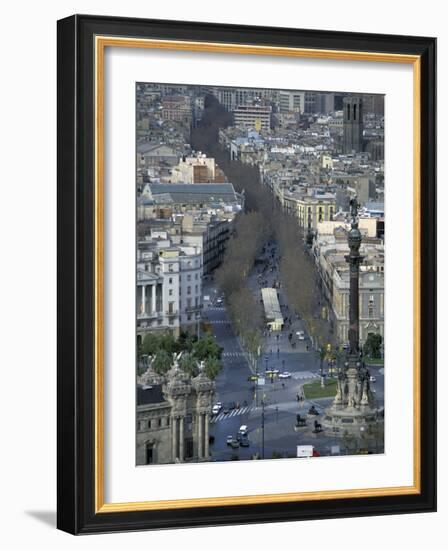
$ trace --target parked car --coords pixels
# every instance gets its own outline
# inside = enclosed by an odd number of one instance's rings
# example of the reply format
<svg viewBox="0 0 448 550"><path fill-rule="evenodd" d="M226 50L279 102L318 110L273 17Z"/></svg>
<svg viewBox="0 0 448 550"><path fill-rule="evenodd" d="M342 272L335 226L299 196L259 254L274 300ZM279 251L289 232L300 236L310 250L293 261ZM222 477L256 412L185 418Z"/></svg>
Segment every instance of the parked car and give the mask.
<svg viewBox="0 0 448 550"><path fill-rule="evenodd" d="M374 382L376 382L376 378L374 376L370 376L370 380L369 378L370 382L376 383Z"/></svg>
<svg viewBox="0 0 448 550"><path fill-rule="evenodd" d="M296 334L299 340L305 340L305 332L303 331L297 331Z"/></svg>
<svg viewBox="0 0 448 550"><path fill-rule="evenodd" d="M222 408L222 404L223 403L219 402L214 405L213 404L212 410L212 414L216 415L219 414Z"/></svg>
<svg viewBox="0 0 448 550"><path fill-rule="evenodd" d="M228 435L226 439L226 442L229 447L234 440L235 439L233 435Z"/></svg>
<svg viewBox="0 0 448 550"><path fill-rule="evenodd" d="M239 448L240 444L240 443L237 439L233 438L231 442L229 444L232 449L234 449Z"/></svg>
<svg viewBox="0 0 448 550"><path fill-rule="evenodd" d="M277 376L281 379L288 379L292 376L290 372L286 371L285 371L281 373Z"/></svg>

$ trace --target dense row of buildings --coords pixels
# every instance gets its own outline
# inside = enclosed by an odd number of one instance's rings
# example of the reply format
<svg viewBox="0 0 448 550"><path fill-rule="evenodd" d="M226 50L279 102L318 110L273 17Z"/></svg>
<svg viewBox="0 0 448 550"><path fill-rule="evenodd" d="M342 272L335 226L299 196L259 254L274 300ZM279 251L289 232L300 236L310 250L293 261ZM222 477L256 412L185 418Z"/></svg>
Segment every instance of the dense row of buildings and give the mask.
<svg viewBox="0 0 448 550"><path fill-rule="evenodd" d="M200 120L204 105L204 92L199 88L165 85L152 86L138 85L137 90L137 279L136 284L137 330L137 345L140 350L146 334L159 331L172 333L176 336L186 332L200 335L203 303L203 279L222 262L226 241L230 236L234 219L244 206L244 195L239 195L213 159L192 151L189 143L191 128ZM146 370L137 378L136 459L137 465L170 463L209 460L209 428L214 387L214 383L206 376L202 365L197 376L193 377L180 368L178 358L173 357L172 366L162 377L151 368L155 357L147 358Z"/></svg>
<svg viewBox="0 0 448 550"><path fill-rule="evenodd" d="M271 109L270 125L265 120L262 126L253 124L249 127L234 120L234 125L221 129L219 135L220 145L228 151L230 159L258 167L262 184L268 188L284 210L296 218L311 248L326 304L322 313L328 318L338 342L345 343L348 337L348 299L349 277L345 256L348 252L346 233L348 227L347 220L350 199L356 196L362 208L360 222L360 227L365 239L362 252L365 256L360 279L360 305L361 341L365 342L370 332L384 335L384 113L383 97L378 96L360 96L294 91L279 91L275 94L255 98L251 92L246 99L250 106L256 100L260 106L270 103ZM233 113L238 108L232 104Z"/></svg>
<svg viewBox="0 0 448 550"><path fill-rule="evenodd" d="M330 222L323 222L318 225L317 231L312 250L323 294L328 304L328 320L332 324L337 340L341 343L348 342L349 318L349 285L350 275L346 257L349 251L347 243L348 222L344 220ZM363 239L361 250L363 260L360 270L359 288L360 318L360 342L364 343L370 333L379 334L384 337L384 240L378 237L378 218L360 216L359 226Z"/></svg>
<svg viewBox="0 0 448 550"><path fill-rule="evenodd" d="M219 141L231 159L258 167L262 184L266 186L286 212L296 217L315 255L317 269L328 304L328 315L340 340L346 340L346 274L344 270L344 249L342 233L346 230L346 216L350 199L355 195L363 208L360 224L370 240L361 286L367 297L361 300L366 327L361 336L364 341L369 331L383 333L384 297L384 102L383 96L343 94L324 92L241 88L165 85L142 85L138 93L137 125L140 132L137 147L137 178L138 196L137 213L143 238L139 240L139 254L152 255L152 264L140 269L139 288L156 287L156 302L160 307L139 312L139 334L156 327L194 331L200 317L200 282L203 274L208 274L221 262L234 217L244 206L244 196L237 194L214 159L192 151L189 142L189 132L202 117L206 96L212 93L233 116L233 124L219 131ZM182 275L186 265L197 255L201 256L198 277L198 296L194 294L195 285L188 291L188 275ZM163 279L163 254L168 255L179 276L171 277L173 289Z"/></svg>
<svg viewBox="0 0 448 550"><path fill-rule="evenodd" d="M207 95L214 95L232 116L233 124L219 130L219 142L230 158L258 168L262 185L268 188L285 212L296 218L309 245L325 304L322 309L340 343L348 340L348 317L349 271L346 263L349 200L356 195L362 207L359 224L363 237L360 283L360 338L363 343L370 333L384 335L384 102L381 96L247 88L206 87L165 84L137 84L137 147L136 156L137 222L137 275L136 288L137 342L140 346L146 334L157 331L200 333L203 303L203 281L222 261L235 218L244 208L244 193L238 194L214 159L192 150L190 143L191 130L202 120ZM209 424L214 386L201 369L198 377L192 377L180 369L177 359L173 358L172 368L163 376L158 376L149 364L137 383L137 464L209 460ZM275 330L282 326L283 320L275 289L263 289L262 297L267 318Z"/></svg>

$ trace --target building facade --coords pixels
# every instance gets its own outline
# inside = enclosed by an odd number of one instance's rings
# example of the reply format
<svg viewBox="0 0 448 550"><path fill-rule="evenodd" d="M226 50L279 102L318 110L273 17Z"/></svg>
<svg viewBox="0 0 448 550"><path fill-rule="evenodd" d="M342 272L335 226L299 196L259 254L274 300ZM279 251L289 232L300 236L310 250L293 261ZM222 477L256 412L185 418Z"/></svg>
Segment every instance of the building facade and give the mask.
<svg viewBox="0 0 448 550"><path fill-rule="evenodd" d="M331 221L336 211L336 202L335 195L330 193L317 193L310 195L300 195L285 192L283 198L284 209L297 217L300 227L308 231L316 231L319 223L326 221Z"/></svg>
<svg viewBox="0 0 448 550"><path fill-rule="evenodd" d="M328 305L329 317L336 339L341 344L348 343L349 325L349 305L350 273L346 259L348 252L346 237L349 227L348 222L319 223L318 232L314 241L313 248L320 285ZM376 230L372 220L366 219L360 219L359 229L364 238L361 248L362 263L359 274L359 337L362 345L370 333L379 334L384 337L384 243L375 236Z"/></svg>
<svg viewBox="0 0 448 550"><path fill-rule="evenodd" d="M369 334L379 334L384 338L384 273L376 269L368 269L360 271L359 286L359 317L360 343L364 345ZM335 270L333 278L333 286L332 299L331 303L335 333L339 342L344 343L348 342L349 330L349 274L348 270L341 271Z"/></svg>
<svg viewBox="0 0 448 550"><path fill-rule="evenodd" d="M302 114L305 109L305 92L295 91L279 91L279 107L281 113L294 112Z"/></svg>
<svg viewBox="0 0 448 550"><path fill-rule="evenodd" d="M163 97L162 102L162 115L163 119L182 123L187 126L190 126L192 122L192 107L190 97L185 95L173 95Z"/></svg>
<svg viewBox="0 0 448 550"><path fill-rule="evenodd" d="M137 379L137 414L136 459L137 465L160 464L209 461L209 428L215 384L204 373L202 364L198 376L192 377L180 368L177 358L175 356L171 369L163 376L157 375L152 369L150 364L147 371Z"/></svg>
<svg viewBox="0 0 448 550"><path fill-rule="evenodd" d="M258 131L269 131L271 126L271 115L272 109L270 106L254 105L239 105L233 109L234 120L235 126L249 129L252 128Z"/></svg>
<svg viewBox="0 0 448 550"><path fill-rule="evenodd" d="M137 342L141 343L146 333L155 330L168 330L177 336L181 331L196 332L201 319L202 297L202 251L200 247L192 246L179 246L174 244L167 233L154 231L149 239L138 242L137 255Z"/></svg>

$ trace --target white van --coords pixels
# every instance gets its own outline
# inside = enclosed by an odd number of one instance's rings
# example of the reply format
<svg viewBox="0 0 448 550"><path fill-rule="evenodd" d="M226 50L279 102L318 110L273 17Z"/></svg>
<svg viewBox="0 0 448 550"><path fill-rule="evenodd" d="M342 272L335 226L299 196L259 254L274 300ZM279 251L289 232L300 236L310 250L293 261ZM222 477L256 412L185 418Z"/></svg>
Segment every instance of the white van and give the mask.
<svg viewBox="0 0 448 550"><path fill-rule="evenodd" d="M241 436L246 437L248 434L248 430L247 425L241 425L238 431L238 434Z"/></svg>
<svg viewBox="0 0 448 550"><path fill-rule="evenodd" d="M306 458L313 457L314 451L314 446L312 445L298 445L297 448L297 457L300 458Z"/></svg>

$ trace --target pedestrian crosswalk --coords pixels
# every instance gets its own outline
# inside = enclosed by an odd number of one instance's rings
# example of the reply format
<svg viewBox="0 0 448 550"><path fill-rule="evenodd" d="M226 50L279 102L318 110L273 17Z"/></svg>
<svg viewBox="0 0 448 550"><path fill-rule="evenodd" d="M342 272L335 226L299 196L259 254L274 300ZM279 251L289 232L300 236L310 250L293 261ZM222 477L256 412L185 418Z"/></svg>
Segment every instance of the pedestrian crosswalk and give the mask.
<svg viewBox="0 0 448 550"><path fill-rule="evenodd" d="M300 372L293 372L292 374L292 378L296 380L308 379L315 378L319 378L319 374L318 373L314 373L310 371L304 371Z"/></svg>
<svg viewBox="0 0 448 550"><path fill-rule="evenodd" d="M240 351L239 352L235 351L231 352L223 352L222 357L225 358L241 358L245 357L245 353Z"/></svg>
<svg viewBox="0 0 448 550"><path fill-rule="evenodd" d="M208 323L212 325L224 324L227 325L231 323L228 320L224 319L218 319L216 320L209 320Z"/></svg>
<svg viewBox="0 0 448 550"><path fill-rule="evenodd" d="M256 408L255 405L251 405L243 407L239 409L234 409L226 413L222 412L215 416L210 419L211 424L234 417L243 415L248 414Z"/></svg>
<svg viewBox="0 0 448 550"><path fill-rule="evenodd" d="M225 309L224 306L210 306L203 308L208 311L221 311Z"/></svg>

